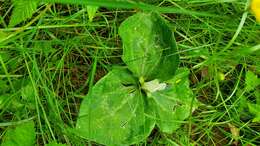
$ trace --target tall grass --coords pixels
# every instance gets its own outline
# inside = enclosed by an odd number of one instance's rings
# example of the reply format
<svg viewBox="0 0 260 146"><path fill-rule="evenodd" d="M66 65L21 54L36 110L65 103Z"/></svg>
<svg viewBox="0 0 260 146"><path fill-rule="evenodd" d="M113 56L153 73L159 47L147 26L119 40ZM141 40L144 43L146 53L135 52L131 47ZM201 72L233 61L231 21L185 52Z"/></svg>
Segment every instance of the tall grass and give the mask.
<svg viewBox="0 0 260 146"><path fill-rule="evenodd" d="M245 103L247 100L255 102L255 95L245 92L245 72L250 70L259 75L260 71L259 45L260 35L260 27L248 9L249 1L222 0L218 1L212 0L190 0L174 1L170 0L158 1L152 4L146 4L138 2L103 0L90 1L54 0L43 0L50 3L39 6L33 18L15 27L9 28L8 24L11 14L11 1L0 1L0 134L1 140L9 126L13 126L31 120L35 120L37 133L37 144L42 145L55 141L69 145L86 145L87 141L76 136L73 130L79 110L80 103L93 85L114 65L122 64L121 58L122 44L117 32L119 24L137 11L159 11L167 20L175 34L181 58L181 66L189 67L191 71L190 82L194 93L203 105L190 117L177 132L171 135L158 132L154 130L152 135L145 141L139 145L193 145L260 145L260 125L251 121L253 115L248 114ZM92 23L88 21L86 5L101 6ZM235 130L239 131L239 136L235 137Z"/></svg>

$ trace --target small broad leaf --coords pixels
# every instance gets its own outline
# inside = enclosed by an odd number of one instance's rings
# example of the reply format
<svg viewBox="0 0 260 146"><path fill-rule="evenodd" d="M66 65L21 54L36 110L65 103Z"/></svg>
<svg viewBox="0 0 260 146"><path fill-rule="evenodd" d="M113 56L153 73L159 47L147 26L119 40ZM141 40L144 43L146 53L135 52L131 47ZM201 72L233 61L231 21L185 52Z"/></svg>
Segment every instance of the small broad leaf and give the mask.
<svg viewBox="0 0 260 146"><path fill-rule="evenodd" d="M31 122L24 123L20 125L18 125L13 129L9 128L6 133L3 139L3 144L2 142L1 146L33 146L35 145L36 135L34 127L34 123L33 121L29 121Z"/></svg>
<svg viewBox="0 0 260 146"><path fill-rule="evenodd" d="M35 102L35 93L33 90L32 92L33 86L30 82L29 84L21 88L21 93L22 99L27 101L28 102Z"/></svg>
<svg viewBox="0 0 260 146"><path fill-rule="evenodd" d="M180 127L180 126L183 122L191 113L197 106L197 101L195 100L191 90L189 87L188 72L189 74L188 70L184 69L181 69L177 71L177 75L169 82L168 83L167 87L163 90L155 92L148 94L148 97L153 106L156 111L156 119L157 119L156 123L162 132L171 133Z"/></svg>
<svg viewBox="0 0 260 146"><path fill-rule="evenodd" d="M98 7L96 6L87 6L87 10L90 23L91 21L92 23L93 19L95 16L98 9Z"/></svg>
<svg viewBox="0 0 260 146"><path fill-rule="evenodd" d="M32 89L34 88L32 84L33 83L28 83L28 84L23 86L22 88L21 86L21 97L20 102L28 108L33 109L35 109L36 108L35 103L35 96L36 96L34 91Z"/></svg>
<svg viewBox="0 0 260 146"><path fill-rule="evenodd" d="M32 17L33 13L37 10L37 6L39 2L38 0L13 0L14 8L12 14L11 19L9 23L9 27L13 27L18 24Z"/></svg>
<svg viewBox="0 0 260 146"><path fill-rule="evenodd" d="M251 71L247 71L246 76L246 82L245 80L246 84L246 91L251 91L255 89L259 84L260 86L260 79L256 76L258 75L256 75Z"/></svg>
<svg viewBox="0 0 260 146"><path fill-rule="evenodd" d="M155 124L155 121L145 116L146 110L150 110L149 107L146 108L143 95L136 87L135 80L128 70L125 69L115 68L99 81L92 89L83 101L81 105L80 111L77 123L77 127L80 136L104 145L129 145L143 140L149 135Z"/></svg>
<svg viewBox="0 0 260 146"><path fill-rule="evenodd" d="M256 104L254 104L248 103L249 111L251 113L255 115L255 119L254 117L253 122L260 122L260 105Z"/></svg>
<svg viewBox="0 0 260 146"><path fill-rule="evenodd" d="M119 33L122 39L123 43L123 54L122 59L127 65L129 69L133 72L136 77L142 77L146 80L158 79L161 81L169 79L173 76L178 66L179 56L178 58L177 51L176 42L172 32L168 26L163 18L156 13L139 13L130 17L122 23L119 29Z"/></svg>

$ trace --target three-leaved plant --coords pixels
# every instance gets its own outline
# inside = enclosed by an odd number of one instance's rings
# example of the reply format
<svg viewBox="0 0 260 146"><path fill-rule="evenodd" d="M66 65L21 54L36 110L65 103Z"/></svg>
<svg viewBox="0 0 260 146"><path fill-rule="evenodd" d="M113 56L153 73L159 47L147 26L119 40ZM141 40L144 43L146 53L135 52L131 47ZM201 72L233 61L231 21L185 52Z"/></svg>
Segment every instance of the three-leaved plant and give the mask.
<svg viewBox="0 0 260 146"><path fill-rule="evenodd" d="M95 142L106 145L129 145L141 142L146 139L156 125L162 132L171 133L180 127L183 122L191 113L196 107L196 101L189 86L188 76L189 72L187 69L181 68L178 69L179 59L176 43L173 33L163 18L158 13L137 13L126 20L122 23L119 29L119 33L122 39L123 45L123 53L122 58L126 66L122 67L114 67L109 73L96 83L94 87L89 92L82 102L76 128L80 136Z"/></svg>

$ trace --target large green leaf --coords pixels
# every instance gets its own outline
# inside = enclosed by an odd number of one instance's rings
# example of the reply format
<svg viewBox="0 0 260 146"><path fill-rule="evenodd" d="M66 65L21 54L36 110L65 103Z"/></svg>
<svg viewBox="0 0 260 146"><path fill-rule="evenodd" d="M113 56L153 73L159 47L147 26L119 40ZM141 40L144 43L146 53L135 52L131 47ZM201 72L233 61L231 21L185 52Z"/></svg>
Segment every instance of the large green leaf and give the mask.
<svg viewBox="0 0 260 146"><path fill-rule="evenodd" d="M136 77L142 77L146 80L150 80L156 78L162 81L169 79L173 76L178 66L179 59L176 53L176 44L173 33L161 16L156 13L139 13L130 17L122 23L119 29L119 33L122 39L123 43L123 54L122 59L127 65L129 69L133 72Z"/></svg>
<svg viewBox="0 0 260 146"><path fill-rule="evenodd" d="M179 128L180 126L184 121L191 113L197 106L197 101L195 100L191 90L189 87L188 72L189 74L188 70L184 69L180 69L179 71L178 69L177 75L167 83L167 87L163 90L147 93L150 101L153 105L153 106L156 111L156 117L157 121L156 123L162 132L171 133L175 130Z"/></svg>
<svg viewBox="0 0 260 146"><path fill-rule="evenodd" d="M149 135L155 124L155 121L145 116L145 114L148 109L143 96L141 92L137 90L135 80L128 70L125 69L115 68L104 77L94 86L90 92L83 101L81 105L79 116L77 123L77 128L79 132L80 136L104 145L129 145L140 141L144 139Z"/></svg>
<svg viewBox="0 0 260 146"><path fill-rule="evenodd" d="M24 123L20 125L18 125L13 129L9 128L6 133L3 139L3 144L2 142L1 146L34 146L36 137L36 135L34 127L34 122L32 121L30 122Z"/></svg>
<svg viewBox="0 0 260 146"><path fill-rule="evenodd" d="M39 0L13 0L14 8L12 14L11 19L9 23L9 27L12 27L32 17L33 13L37 10L37 6L39 2Z"/></svg>

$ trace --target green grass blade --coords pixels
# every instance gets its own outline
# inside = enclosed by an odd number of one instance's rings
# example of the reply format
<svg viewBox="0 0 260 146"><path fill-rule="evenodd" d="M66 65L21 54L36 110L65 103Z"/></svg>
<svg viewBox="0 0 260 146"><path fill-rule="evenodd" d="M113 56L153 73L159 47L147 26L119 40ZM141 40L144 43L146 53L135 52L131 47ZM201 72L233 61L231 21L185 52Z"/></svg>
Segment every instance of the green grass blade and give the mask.
<svg viewBox="0 0 260 146"><path fill-rule="evenodd" d="M126 0L96 0L90 1L72 0L42 0L42 2L58 3L69 4L75 4L82 5L82 4L86 5L90 5L104 7L117 8L136 9L140 9L146 11L157 11L163 13L169 13L184 14L202 16L217 16L206 12L199 12L182 9L169 7L159 7L151 5L145 3L132 1Z"/></svg>

